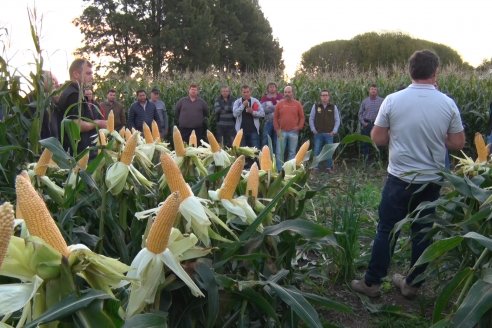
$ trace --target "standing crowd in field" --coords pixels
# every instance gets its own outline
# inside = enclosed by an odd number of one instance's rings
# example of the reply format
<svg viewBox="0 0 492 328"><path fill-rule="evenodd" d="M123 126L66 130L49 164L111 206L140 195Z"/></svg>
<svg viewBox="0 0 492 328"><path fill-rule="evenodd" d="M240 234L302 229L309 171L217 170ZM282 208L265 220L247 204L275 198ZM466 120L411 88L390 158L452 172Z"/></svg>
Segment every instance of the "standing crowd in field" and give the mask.
<svg viewBox="0 0 492 328"><path fill-rule="evenodd" d="M389 152L388 174L384 187L379 208L379 222L367 271L362 279L352 281L351 288L355 291L371 297L379 296L382 279L387 275L391 257L397 239L391 233L396 223L403 219L421 203L436 200L439 196L440 189L438 172L446 166L447 150L458 150L463 148L465 141L464 129L458 108L452 99L438 90L436 81L439 63L439 59L433 51L421 50L414 53L409 59L408 68L412 84L405 88L389 95L384 99L378 96L377 85L371 84L368 90L368 97L361 102L358 116L362 135L370 136L377 146L388 146ZM174 105L175 125L180 129L183 139L188 140L193 131L199 140L206 140L209 116L215 115L217 140L229 148L237 132L243 131L242 145L257 148L271 144L276 151L277 168L281 168L281 162L294 158L299 140L299 133L304 127L306 120L302 104L296 100L293 86L287 86L279 93L276 83L271 82L260 99L252 97L252 88L246 84L241 87L241 97L232 96L229 86L223 86L213 105L213 109L199 96L199 85L190 83L187 94ZM106 101L99 104L94 100L92 90L84 88L92 83L92 65L86 59L76 59L69 68L71 84L62 92L53 115L60 123L64 116L80 127L81 140L78 144L78 153L91 146L98 128L105 128L109 112L114 112L116 129L123 127L143 131L144 124L151 126L155 120L162 136L166 136L170 128L165 104L159 98L159 90L153 89L149 100L145 90L137 90L136 100L127 111L116 100L116 90L109 90ZM330 100L330 91L325 89L320 91L319 99L312 107L307 121L314 138L314 153L318 156L324 144L331 144L341 125L339 109ZM407 275L394 274L393 283L405 297L414 297L424 281L425 264L412 267L431 241L425 238L425 232L434 224L430 221L424 224L412 224L411 231L412 248L411 269ZM73 154L73 145L64 137L64 148ZM331 158L324 163L328 172L334 170ZM362 154L367 160L370 147L363 147ZM422 215L432 215L433 209L424 209ZM45 79L53 82L54 77L46 75ZM42 134L58 136L56 131Z"/></svg>
<svg viewBox="0 0 492 328"><path fill-rule="evenodd" d="M115 129L127 128L143 131L144 122L150 127L155 120L164 139L170 131L170 124L177 125L184 140L188 140L193 130L198 140L207 141L207 131L210 116L214 115L216 139L224 146L231 147L237 132L242 130L243 135L241 146L260 148L268 144L276 152L277 168L281 168L281 163L294 157L297 151L300 133L307 123L313 135L315 156L320 153L324 145L333 143L341 123L339 110L335 104L331 103L329 90L321 90L319 100L313 104L309 116L305 118L303 105L296 99L293 87L288 85L280 93L275 82L268 83L267 88L259 99L252 96L253 87L244 84L239 91L240 97L234 97L229 86L223 85L212 106L200 97L198 84L190 84L186 94L173 106L174 122L170 122L167 106L160 97L160 89L152 88L149 98L146 90L140 89L136 91L136 101L127 109L117 99L118 90L112 89L108 90L105 101L96 101L92 87L92 64L84 59L76 59L69 68L70 82L53 104L53 108L45 118L42 130L42 138L53 136L63 141L63 146L70 154L74 154L73 146L68 137L61 138L61 127L64 117L76 123L80 128L81 139L77 146L77 154L93 144L98 128L105 128L108 116L112 111L115 121ZM359 114L363 131L370 131L365 122L373 119L381 102L375 85L371 85L369 99L376 97L377 103L366 99L362 102ZM59 87L56 78L49 72L45 72L43 78L47 87L54 88ZM320 164L320 171L333 172L333 163L331 158ZM98 153L95 149L91 154L91 159ZM368 155L368 148L364 155Z"/></svg>

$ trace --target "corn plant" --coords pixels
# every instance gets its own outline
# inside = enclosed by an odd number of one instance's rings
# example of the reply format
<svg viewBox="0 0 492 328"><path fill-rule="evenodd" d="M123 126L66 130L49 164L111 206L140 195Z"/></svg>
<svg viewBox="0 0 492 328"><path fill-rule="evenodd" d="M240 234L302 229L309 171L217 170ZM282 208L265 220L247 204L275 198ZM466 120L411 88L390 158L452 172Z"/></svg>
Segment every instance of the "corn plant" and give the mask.
<svg viewBox="0 0 492 328"><path fill-rule="evenodd" d="M434 222L433 226L427 233L427 238L432 238L433 242L421 256L415 265L430 264L429 274L436 273L440 281L439 295L436 300L432 319L435 327L456 326L462 327L487 326L490 322L490 317L492 309L492 286L490 280L492 240L490 236L492 232L490 221L492 210L490 201L492 194L490 187L492 183L490 162L485 161L476 163L466 156L460 159L459 168L456 175L450 172L442 172L443 186L448 191L434 202L422 204L410 216L399 223L398 229L407 222ZM436 214L419 218L419 213L426 208L436 208Z"/></svg>

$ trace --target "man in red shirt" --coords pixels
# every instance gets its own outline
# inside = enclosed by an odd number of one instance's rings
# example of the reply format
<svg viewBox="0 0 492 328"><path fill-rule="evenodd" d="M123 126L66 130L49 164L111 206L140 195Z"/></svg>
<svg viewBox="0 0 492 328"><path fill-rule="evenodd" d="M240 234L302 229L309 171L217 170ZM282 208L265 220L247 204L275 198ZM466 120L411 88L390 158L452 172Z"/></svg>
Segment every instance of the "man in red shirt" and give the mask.
<svg viewBox="0 0 492 328"><path fill-rule="evenodd" d="M284 99L277 103L274 113L274 127L278 137L276 151L277 170L280 170L281 164L285 159L285 150L287 150L287 160L293 159L295 156L297 148L299 132L303 129L305 120L303 108L302 104L298 101L294 99L293 90L291 86L286 86L284 89Z"/></svg>

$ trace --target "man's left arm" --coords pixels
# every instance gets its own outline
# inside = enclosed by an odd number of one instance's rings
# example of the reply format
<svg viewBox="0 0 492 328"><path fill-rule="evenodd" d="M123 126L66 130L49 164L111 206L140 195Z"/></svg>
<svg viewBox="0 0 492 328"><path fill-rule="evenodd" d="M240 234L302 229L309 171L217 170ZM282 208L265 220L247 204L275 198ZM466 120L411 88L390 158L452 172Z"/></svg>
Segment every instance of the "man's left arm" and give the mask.
<svg viewBox="0 0 492 328"><path fill-rule="evenodd" d="M389 144L389 127L382 127L375 125L374 125L371 131L371 138L374 143L379 146L384 146Z"/></svg>
<svg viewBox="0 0 492 328"><path fill-rule="evenodd" d="M338 133L338 130L340 126L340 118L339 111L336 105L334 107L334 117L335 121L334 126L332 133L332 135L334 135Z"/></svg>

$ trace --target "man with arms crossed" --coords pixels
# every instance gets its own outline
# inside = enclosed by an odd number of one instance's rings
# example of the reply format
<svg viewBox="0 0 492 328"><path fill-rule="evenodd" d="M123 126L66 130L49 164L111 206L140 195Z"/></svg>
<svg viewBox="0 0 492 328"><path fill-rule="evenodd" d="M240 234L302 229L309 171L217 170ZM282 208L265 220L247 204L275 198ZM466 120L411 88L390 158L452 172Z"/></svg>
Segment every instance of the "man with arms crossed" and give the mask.
<svg viewBox="0 0 492 328"><path fill-rule="evenodd" d="M463 149L465 136L458 108L453 100L434 88L439 60L436 54L428 50L414 52L409 61L409 72L413 83L405 89L387 96L381 106L371 134L372 140L378 145L389 145L389 153L388 176L383 190L379 210L379 221L368 268L363 279L352 281L351 285L353 290L371 297L380 296L379 288L382 278L386 276L396 239L392 240L391 232L396 223L401 220L422 202L435 200L439 197L440 187L436 182L441 178L436 174L445 166L446 147L453 150ZM393 282L403 296L410 298L415 296L423 280L417 277L424 272L426 265L414 267L407 277L397 274L393 275ZM427 224L412 224L411 229L412 252L411 259L411 267L417 260L432 241L425 239L425 229L432 227L432 222ZM433 209L422 210L421 216L432 214Z"/></svg>
<svg viewBox="0 0 492 328"><path fill-rule="evenodd" d="M69 72L71 83L65 88L60 96L58 105L59 113L58 117L61 121L65 117L76 123L80 128L80 140L78 143L76 152L75 153L67 133L63 137L63 148L72 155L78 154L90 146L95 135L97 135L97 128L106 128L106 121L97 110L91 108L83 97L83 93L84 87L90 86L93 78L92 64L85 59L80 58L74 60L70 66ZM90 159L94 158L97 154L97 150L90 151Z"/></svg>

